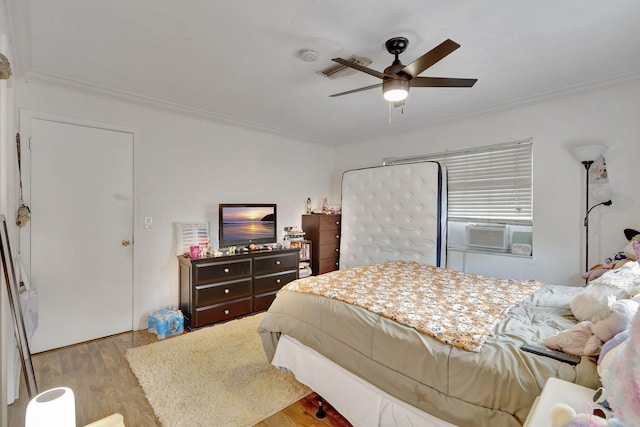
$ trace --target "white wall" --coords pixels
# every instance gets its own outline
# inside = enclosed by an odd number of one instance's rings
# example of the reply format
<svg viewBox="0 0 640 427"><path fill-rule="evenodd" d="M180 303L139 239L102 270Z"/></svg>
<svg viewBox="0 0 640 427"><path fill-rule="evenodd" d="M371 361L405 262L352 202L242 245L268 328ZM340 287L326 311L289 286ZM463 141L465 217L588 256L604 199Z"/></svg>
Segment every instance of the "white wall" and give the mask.
<svg viewBox="0 0 640 427"><path fill-rule="evenodd" d="M599 207L590 214L590 266L621 250L627 243L623 233L624 228L640 229L640 195L637 184L637 163L640 158L640 82L634 80L548 99L532 104L524 105L387 136L382 136L338 147L336 169L332 190L339 195L340 175L344 170L381 164L382 158L438 152L446 150L533 138L534 178L534 255L532 259L467 253L465 261L460 253L449 253L449 266L472 272L504 277L533 278L556 284L583 284L579 276L584 270L584 189L585 169L570 153L567 147L588 143L604 143L609 147L606 155L607 167L614 193L612 207Z"/></svg>
<svg viewBox="0 0 640 427"><path fill-rule="evenodd" d="M135 177L134 274L134 326L146 327L146 315L156 307L178 304L178 265L175 252L176 240L173 226L175 222L208 221L215 246L218 232L217 207L220 202L278 203L278 227L281 233L285 225L300 225L307 197L311 197L316 206L322 196L327 196L334 162L334 149L324 145L294 139L262 131L243 129L204 118L117 99L68 87L64 88L47 83L21 79L18 86L18 108L95 121L133 129L135 134ZM153 229L143 229L144 216L153 217Z"/></svg>
<svg viewBox="0 0 640 427"><path fill-rule="evenodd" d="M639 157L640 124L636 119L640 110L640 82L633 81L566 95L481 115L344 145L334 148L255 130L245 129L197 117L31 80L18 80L18 107L109 123L136 129L136 171L135 276L134 315L142 322L147 312L162 305L178 303L177 264L174 254L175 238L171 223L185 221L210 221L214 238L217 232L216 210L218 202L275 202L279 204L279 228L299 224L306 197L311 197L316 206L321 196L329 195L331 204L339 204L341 175L344 170L381 164L383 158L518 140L530 137L534 139L534 255L532 259L489 255L449 253L449 266L468 271L504 277L533 278L558 284L581 284L579 276L584 268L584 168L570 154L568 146L585 143L606 143L609 147L606 157L611 183L614 189L612 208L600 207L591 214L591 265L622 249L627 243L622 232L624 228L640 228L638 198L634 176L635 162ZM142 226L143 216L154 217L154 228L146 231Z"/></svg>

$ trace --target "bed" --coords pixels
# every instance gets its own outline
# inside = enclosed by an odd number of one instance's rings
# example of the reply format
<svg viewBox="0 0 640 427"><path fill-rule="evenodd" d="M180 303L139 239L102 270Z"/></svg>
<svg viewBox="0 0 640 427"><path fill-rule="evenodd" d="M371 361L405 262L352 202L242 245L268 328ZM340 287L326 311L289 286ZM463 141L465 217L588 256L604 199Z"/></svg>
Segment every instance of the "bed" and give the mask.
<svg viewBox="0 0 640 427"><path fill-rule="evenodd" d="M280 290L258 328L268 360L276 366L291 373L322 396L355 426L517 426L522 424L547 378L556 377L591 387L599 383L594 360L585 358L576 366L523 352L519 347L524 343L540 344L546 337L575 324L569 304L578 289L531 282L518 283L457 272L446 268L446 170L436 162L413 163L345 171L342 184L342 225L340 249L340 270L291 282ZM418 312L430 317L415 317Z"/></svg>
<svg viewBox="0 0 640 427"><path fill-rule="evenodd" d="M540 344L547 337L576 323L568 304L580 288L537 284L515 296L520 302L496 316L495 323L484 333L485 337L457 345L451 337L435 337L433 331L422 331L420 326L410 326L397 321L399 316L347 302L340 287L346 276L357 277L361 268L403 269L410 264L410 280L415 280L415 268L437 269L448 274L461 274L448 269L403 262L393 262L342 270L293 282L280 291L258 328L268 359L279 367L291 372L301 381L322 395L356 426L397 425L517 426L522 424L548 377L555 377L596 389L599 383L595 361L586 357L576 366L524 352L519 347L524 343ZM490 304L495 293L486 300L473 298L466 311L459 311L458 318L474 312L480 304ZM353 379L365 387L356 392L344 393ZM465 274L479 285L492 278ZM336 364L339 372L334 378L323 371ZM284 356L277 352L281 338L288 344ZM388 277L381 280L381 290L392 286ZM319 293L309 293L305 288L320 288ZM476 291L461 284L471 295ZM384 396L384 403L378 403L378 396ZM314 362L318 358L324 363L319 365ZM406 288L404 281L396 287ZM503 307L511 302L502 300ZM432 301L424 306L439 304ZM298 355L296 346L303 349ZM405 421L398 424L398 416ZM405 420L413 415L414 421Z"/></svg>

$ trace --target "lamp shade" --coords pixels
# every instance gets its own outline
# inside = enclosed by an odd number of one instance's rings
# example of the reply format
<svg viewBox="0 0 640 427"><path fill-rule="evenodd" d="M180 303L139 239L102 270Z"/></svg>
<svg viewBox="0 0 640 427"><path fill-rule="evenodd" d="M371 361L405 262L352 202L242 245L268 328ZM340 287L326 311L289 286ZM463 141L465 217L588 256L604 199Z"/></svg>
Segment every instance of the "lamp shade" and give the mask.
<svg viewBox="0 0 640 427"><path fill-rule="evenodd" d="M27 407L25 419L25 427L76 427L75 400L73 391L67 387L59 387L48 390L37 395L30 401Z"/></svg>
<svg viewBox="0 0 640 427"><path fill-rule="evenodd" d="M393 102L401 101L407 98L409 90L410 84L408 80L385 78L383 81L383 94L384 98L388 101Z"/></svg>
<svg viewBox="0 0 640 427"><path fill-rule="evenodd" d="M597 184L592 187L591 191L591 195L596 201L601 202L606 202L612 199L612 192L611 187L607 184Z"/></svg>
<svg viewBox="0 0 640 427"><path fill-rule="evenodd" d="M595 161L599 156L603 156L608 146L601 144L595 144L593 145L587 145L572 147L571 150L572 155L580 162L591 161Z"/></svg>

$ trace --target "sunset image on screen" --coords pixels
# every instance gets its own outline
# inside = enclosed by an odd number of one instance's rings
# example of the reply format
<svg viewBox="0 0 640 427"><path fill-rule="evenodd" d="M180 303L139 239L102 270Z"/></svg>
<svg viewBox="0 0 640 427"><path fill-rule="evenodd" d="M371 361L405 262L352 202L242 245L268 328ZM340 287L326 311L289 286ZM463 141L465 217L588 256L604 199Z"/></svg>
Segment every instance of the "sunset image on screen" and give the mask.
<svg viewBox="0 0 640 427"><path fill-rule="evenodd" d="M273 216L273 208L269 207L260 208L258 207L225 207L223 213L225 223L237 223L261 221L270 221L270 215Z"/></svg>
<svg viewBox="0 0 640 427"><path fill-rule="evenodd" d="M275 209L271 206L267 207L249 206L228 206L223 208L222 213L223 220L222 223L225 240L230 241L244 241L251 242L256 240L273 238L275 231Z"/></svg>

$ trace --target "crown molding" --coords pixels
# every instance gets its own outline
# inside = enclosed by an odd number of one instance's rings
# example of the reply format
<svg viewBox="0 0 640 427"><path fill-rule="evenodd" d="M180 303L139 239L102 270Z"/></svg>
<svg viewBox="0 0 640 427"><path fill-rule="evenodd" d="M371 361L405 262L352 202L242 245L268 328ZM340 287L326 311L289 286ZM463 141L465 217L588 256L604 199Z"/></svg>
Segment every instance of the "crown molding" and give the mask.
<svg viewBox="0 0 640 427"><path fill-rule="evenodd" d="M524 106L531 105L561 97L612 87L640 83L640 73L633 73L595 82L575 86L558 91L542 93L482 108L469 110L461 113L419 122L407 123L399 127L393 127L365 134L360 134L357 138L329 140L233 117L214 112L187 106L110 88L83 81L49 73L34 71L28 71L23 78L92 93L99 95L185 115L207 119L233 126L324 145L335 146L359 142L372 138L428 128L433 126L493 113Z"/></svg>
<svg viewBox="0 0 640 427"><path fill-rule="evenodd" d="M214 112L170 102L129 92L111 88L76 79L72 79L51 73L31 70L22 77L26 79L71 89L88 92L98 95L162 110L185 115L192 117L197 117L245 129L253 130L324 145L331 145L325 140L320 138L259 123L233 117Z"/></svg>
<svg viewBox="0 0 640 427"><path fill-rule="evenodd" d="M552 92L546 92L531 96L496 104L489 106L439 118L435 118L430 120L410 123L402 126L362 135L360 135L356 138L334 141L335 145L341 145L358 142L361 142L374 137L380 137L405 132L423 129L434 126L493 113L504 111L511 109L539 103L567 96L619 86L626 86L634 84L640 84L640 73L630 73L612 78L575 86L561 90Z"/></svg>

